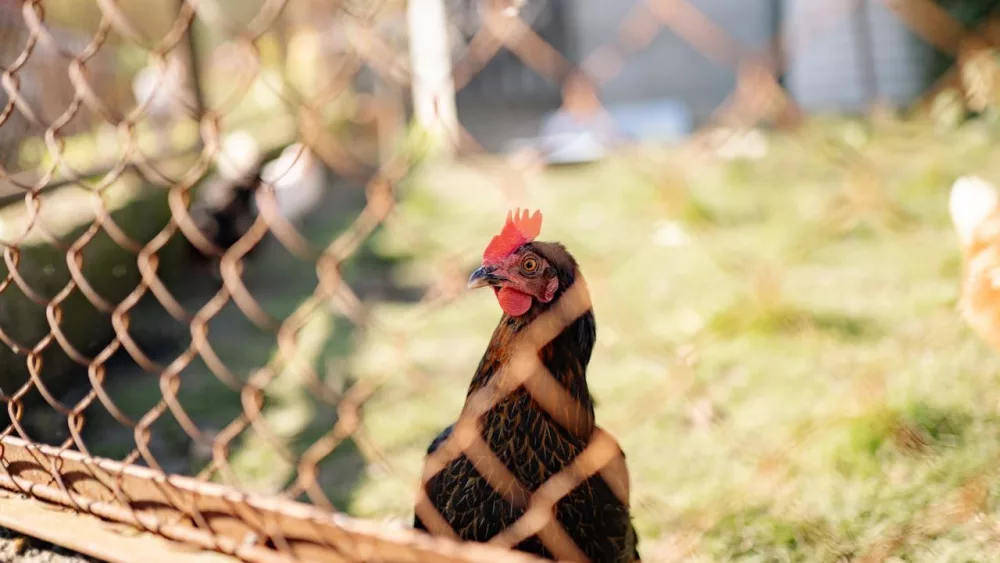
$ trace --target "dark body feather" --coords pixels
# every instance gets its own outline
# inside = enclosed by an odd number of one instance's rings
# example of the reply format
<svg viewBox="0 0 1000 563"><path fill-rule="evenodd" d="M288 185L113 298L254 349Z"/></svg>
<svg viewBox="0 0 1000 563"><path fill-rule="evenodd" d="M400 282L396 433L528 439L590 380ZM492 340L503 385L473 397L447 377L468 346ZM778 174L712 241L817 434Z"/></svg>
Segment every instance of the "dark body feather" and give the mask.
<svg viewBox="0 0 1000 563"><path fill-rule="evenodd" d="M503 399L482 416L482 436L498 459L532 492L571 463L584 449L594 428L594 405L586 380L586 371L596 338L594 314L589 310L567 327L540 352L542 363L579 403L580 408L573 410L575 433L566 429L549 415L522 386ZM628 506L622 503L599 473L591 477L560 500L556 507L557 519L582 552L594 563L630 563L638 560L637 541ZM514 523L526 509L514 506L493 490L465 455L460 455L427 481L426 491L431 503L464 541L486 542ZM556 296L549 304L535 303L527 314L516 318L504 315L496 329L469 388L469 395L482 388L500 373L514 337L561 296L574 280L577 264L559 244L533 242L533 248L557 266L560 283ZM517 544L516 549L550 559L555 557L536 536ZM435 438L428 449L428 455L439 449L452 432L453 424ZM424 523L416 515L414 528L426 530ZM622 463L622 475L616 477L627 479L627 473Z"/></svg>
<svg viewBox="0 0 1000 563"><path fill-rule="evenodd" d="M242 177L235 179L219 177L212 178L201 188L205 193L201 194L198 201L191 207L191 216L196 227L220 249L225 252L238 241L249 229L255 219L255 195L261 183L260 174L263 164L263 160L258 160ZM195 262L202 263L214 262L217 257L207 256L190 241L188 245L189 255ZM248 251L247 256L253 254L257 246Z"/></svg>

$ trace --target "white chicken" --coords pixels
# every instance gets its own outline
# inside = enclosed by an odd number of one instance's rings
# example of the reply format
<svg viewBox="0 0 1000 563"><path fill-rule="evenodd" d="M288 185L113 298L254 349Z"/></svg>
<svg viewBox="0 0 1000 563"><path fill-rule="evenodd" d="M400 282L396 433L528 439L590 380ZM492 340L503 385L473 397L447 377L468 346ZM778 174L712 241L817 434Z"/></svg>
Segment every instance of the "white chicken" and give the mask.
<svg viewBox="0 0 1000 563"><path fill-rule="evenodd" d="M194 95L187 82L186 66L176 54L172 53L166 57L166 64L161 66L155 62L145 67L136 74L132 82L132 90L137 104L144 108L145 114L155 132L154 143L155 151L166 152L170 147L170 123L185 114L185 107L194 107Z"/></svg>
<svg viewBox="0 0 1000 563"><path fill-rule="evenodd" d="M323 193L325 178L323 167L311 150L299 142L286 147L278 158L266 164L261 170L260 179L273 188L278 208L285 219L291 222L297 221L318 203Z"/></svg>
<svg viewBox="0 0 1000 563"><path fill-rule="evenodd" d="M145 111L147 115L154 119L163 119L177 115L183 112L184 107L192 105L193 94L187 83L186 66L177 54L171 53L166 58L166 64L162 67L156 63L150 64L139 71L135 76L132 82L132 90L137 103L141 105L146 104Z"/></svg>
<svg viewBox="0 0 1000 563"><path fill-rule="evenodd" d="M218 174L223 178L234 181L245 177L258 165L262 156L255 140L250 134L243 130L239 130L224 137L219 150L214 159Z"/></svg>

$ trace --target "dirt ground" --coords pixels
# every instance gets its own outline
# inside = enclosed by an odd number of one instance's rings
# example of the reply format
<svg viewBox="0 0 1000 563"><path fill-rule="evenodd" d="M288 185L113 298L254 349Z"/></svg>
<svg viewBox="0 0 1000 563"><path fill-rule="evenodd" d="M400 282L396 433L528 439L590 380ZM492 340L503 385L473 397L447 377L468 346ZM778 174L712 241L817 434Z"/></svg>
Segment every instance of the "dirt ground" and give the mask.
<svg viewBox="0 0 1000 563"><path fill-rule="evenodd" d="M63 563L88 563L101 561L36 539L27 537L7 528L0 528L0 562Z"/></svg>

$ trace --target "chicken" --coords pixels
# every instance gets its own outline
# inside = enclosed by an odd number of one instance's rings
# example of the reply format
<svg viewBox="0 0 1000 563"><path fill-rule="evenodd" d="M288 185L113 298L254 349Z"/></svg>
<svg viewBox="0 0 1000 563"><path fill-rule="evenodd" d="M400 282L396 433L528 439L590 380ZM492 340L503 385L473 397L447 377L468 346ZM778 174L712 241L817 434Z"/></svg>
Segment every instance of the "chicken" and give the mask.
<svg viewBox="0 0 1000 563"><path fill-rule="evenodd" d="M979 177L967 176L958 179L953 185L950 196L949 211L962 251L962 276L959 305L960 312L965 320L980 337L996 350L1000 352L1000 195L994 186Z"/></svg>
<svg viewBox="0 0 1000 563"><path fill-rule="evenodd" d="M325 176L323 168L312 151L301 143L295 143L285 148L277 159L268 163L261 171L260 178L273 187L278 209L286 220L296 221L305 216L320 200L324 186Z"/></svg>
<svg viewBox="0 0 1000 563"><path fill-rule="evenodd" d="M258 215L256 195L263 184L273 189L278 212L287 220L296 222L316 206L322 194L325 178L323 168L309 149L298 143L287 146L278 158L264 164L255 140L244 132L236 132L226 137L216 161L217 174L201 188L198 201L192 206L191 214L197 228L220 249L224 252L246 233ZM193 257L199 262L209 258L193 245L189 245ZM257 245L248 254L257 250Z"/></svg>
<svg viewBox="0 0 1000 563"><path fill-rule="evenodd" d="M237 132L226 137L216 158L217 174L203 185L198 192L198 198L192 206L190 214L195 225L219 250L225 251L244 235L253 223L256 213L254 198L260 183L260 176L263 163L255 141L245 132ZM192 243L188 243L189 255L193 261L204 265L218 257L207 255Z"/></svg>
<svg viewBox="0 0 1000 563"><path fill-rule="evenodd" d="M139 71L135 76L132 82L133 94L137 103L145 106L146 114L156 120L161 121L183 114L185 106L193 106L193 94L186 81L186 66L180 55L171 52L165 59L164 64L150 64Z"/></svg>
<svg viewBox="0 0 1000 563"><path fill-rule="evenodd" d="M541 349L537 357L580 408L560 404L560 423L521 385L493 405L479 419L481 436L498 460L531 494L554 475L568 467L587 445L597 430L593 402L585 375L596 339L595 317L588 303L587 309ZM492 288L503 313L469 387L467 399L479 391L495 384L503 389L503 378L510 376L511 349L534 320L558 303L580 275L576 261L560 243L534 241L541 229L541 215L515 212L485 250L481 267L470 276L468 288ZM556 504L555 513L559 523L583 555L595 563L638 562L637 538L629 510L627 466L618 443L605 434L615 444L617 460L566 494ZM513 524L525 511L524 503L513 503L497 492L464 453L424 480L427 499L462 540L486 542ZM552 560L556 557L536 535L519 542L514 548ZM428 457L440 449L456 427L454 423L434 439L427 451ZM430 531L421 517L418 499L414 528Z"/></svg>
<svg viewBox="0 0 1000 563"><path fill-rule="evenodd" d="M134 77L132 83L132 90L136 103L143 107L149 123L157 131L153 138L156 151L164 152L170 149L170 126L186 113L186 108L195 108L194 94L187 80L188 72L187 65L177 52L170 52L161 63L155 62L141 69Z"/></svg>

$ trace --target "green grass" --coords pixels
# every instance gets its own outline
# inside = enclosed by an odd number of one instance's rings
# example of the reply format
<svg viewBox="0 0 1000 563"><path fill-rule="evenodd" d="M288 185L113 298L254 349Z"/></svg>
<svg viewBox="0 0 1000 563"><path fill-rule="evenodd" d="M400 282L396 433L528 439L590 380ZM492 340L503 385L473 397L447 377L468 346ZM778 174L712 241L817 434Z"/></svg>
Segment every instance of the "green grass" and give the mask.
<svg viewBox="0 0 1000 563"><path fill-rule="evenodd" d="M257 304L274 319L285 319L297 312L301 313L299 328L295 330L290 355L277 348L274 329L252 324L243 310L230 301L209 320L207 343L229 373L213 369L201 356L178 368L176 410L165 411L151 423L151 449L155 462L171 473L198 474L211 460L210 450L199 447L178 421L189 416L209 441L222 432L246 409L238 387L251 382L261 385L262 421L274 435L270 438L253 431L243 431L230 442L229 468L213 475L220 480L235 475L240 486L262 492L278 492L295 480L295 462L313 443L332 430L338 419L336 394L352 385L352 377L339 366L354 347L357 332L350 322L334 314L333 308L310 298L317 282L316 266L283 249L276 240L267 240L257 254L244 262L243 277ZM106 387L110 400L134 422L145 416L163 397L163 378L144 370L122 353L108 363L109 378ZM144 349L165 367L180 354L191 338L187 325L171 320L156 301L147 298L132 313L142 334L161 333L161 339L179 339L176 349L150 346ZM93 454L123 460L135 447L130 428L113 420L106 408L96 401L87 411L89 421L87 443ZM339 506L346 504L357 474L364 468L351 438L343 442L323 463L331 500ZM346 196L349 205L337 210L337 201L327 201L315 220L307 222L300 231L307 241L321 245L348 226L360 189ZM186 288L175 286L182 305L191 313L206 308L215 291L204 273L189 272L189 282ZM340 272L353 283L362 267L367 273L386 268L384 261L363 249ZM275 371L265 382L260 370L269 364ZM316 380L310 379L307 368L313 370ZM138 462L148 462L144 455Z"/></svg>
<svg viewBox="0 0 1000 563"><path fill-rule="evenodd" d="M862 123L816 119L795 133L768 135L768 154L760 160L723 160L702 149L643 147L593 165L514 172L496 158L422 167L399 188L400 205L342 273L357 289L391 264L394 284L417 288L461 286L509 207L524 205L545 210L542 239L563 241L578 259L589 284L599 327L589 378L601 424L617 436L629 459L634 510L644 560L755 561L923 560L982 561L998 552L998 462L1000 458L1000 358L984 346L956 316L959 255L947 217L947 191L957 174L978 173L1000 182L999 132L978 121L950 130L915 122ZM336 506L360 517L410 520L425 448L434 435L458 416L473 371L500 313L490 292L460 292L454 300L416 302L370 293L366 326L361 330L325 308L312 316L297 338L303 356L327 386L340 390L364 381L378 388L362 409L362 434L338 447L320 465L319 480ZM234 441L230 463L242 486L273 493L295 478L295 467L280 455L284 447L295 457L333 429L341 414L295 370L283 370L265 392L264 416L281 447L247 431ZM283 317L301 305L315 284L315 269L273 248L244 273L257 300L270 312ZM249 326L241 312L229 306L215 323L210 342L237 378L247 382L257 367L275 357L274 334ZM181 404L202 428L220 429L242 410L238 397L198 361L181 374ZM190 440L167 415L157 428L159 454L182 461L173 470L198 471L207 460L190 452ZM119 378L112 394L137 417L161 397L155 378ZM306 228L307 239L329 245L358 209L344 205ZM110 457L123 457L131 447L113 435L100 445ZM373 464L372 449L384 454Z"/></svg>
<svg viewBox="0 0 1000 563"><path fill-rule="evenodd" d="M1000 181L997 132L975 121L947 132L916 123L816 122L791 135L770 135L768 155L759 161L726 161L692 149L642 149L589 166L500 174L503 163L488 161L426 168L407 184L395 219L374 242L378 251L407 260L399 279L417 285L432 284L458 263L462 274L471 269L509 206L526 205L545 210L542 239L563 241L579 260L590 287L599 326L589 380L597 400L599 421L618 437L627 454L633 479L633 504L645 560L834 561L884 553L906 560L982 560L997 551L1000 360L973 336L956 315L958 252L947 218L947 191L956 175L975 172ZM362 516L407 518L424 448L433 435L458 415L469 379L500 313L491 294L468 293L447 306L423 308L401 303L382 303L373 310L380 331L360 341L354 367L359 378L389 378L364 409L365 427L391 461L395 472L363 478L347 508ZM956 504L973 508L941 524ZM967 494L979 477L987 488L980 496Z"/></svg>

